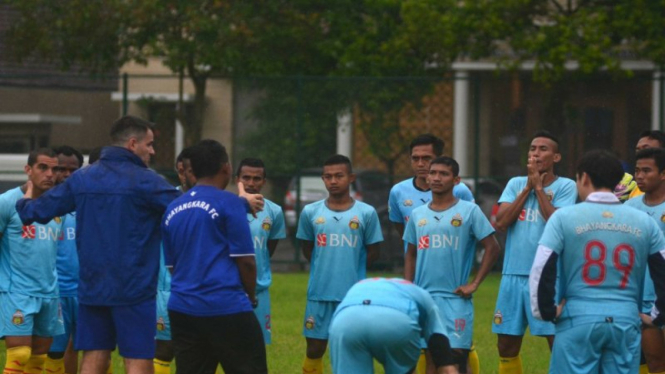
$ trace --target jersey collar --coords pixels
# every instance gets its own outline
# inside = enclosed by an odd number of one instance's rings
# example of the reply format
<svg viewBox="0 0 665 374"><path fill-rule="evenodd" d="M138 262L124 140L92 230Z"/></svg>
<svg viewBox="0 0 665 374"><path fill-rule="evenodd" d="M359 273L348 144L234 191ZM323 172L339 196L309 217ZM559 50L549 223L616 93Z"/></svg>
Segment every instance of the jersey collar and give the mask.
<svg viewBox="0 0 665 374"><path fill-rule="evenodd" d="M610 192L594 192L587 196L587 197L586 201L590 202L603 203L620 203L619 199L612 193Z"/></svg>

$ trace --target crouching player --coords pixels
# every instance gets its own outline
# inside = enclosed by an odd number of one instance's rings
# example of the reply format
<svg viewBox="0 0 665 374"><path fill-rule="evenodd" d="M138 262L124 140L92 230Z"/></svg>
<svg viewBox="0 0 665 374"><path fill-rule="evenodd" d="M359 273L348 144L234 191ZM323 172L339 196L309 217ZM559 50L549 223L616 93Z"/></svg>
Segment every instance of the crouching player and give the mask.
<svg viewBox="0 0 665 374"><path fill-rule="evenodd" d="M402 374L411 372L415 367L420 355L420 340L425 339L438 373L456 374L449 342L439 318L439 310L428 292L403 279L374 278L361 281L352 287L337 308L330 326L330 342L333 371L336 374L364 374L373 373L373 358L383 365L386 374Z"/></svg>

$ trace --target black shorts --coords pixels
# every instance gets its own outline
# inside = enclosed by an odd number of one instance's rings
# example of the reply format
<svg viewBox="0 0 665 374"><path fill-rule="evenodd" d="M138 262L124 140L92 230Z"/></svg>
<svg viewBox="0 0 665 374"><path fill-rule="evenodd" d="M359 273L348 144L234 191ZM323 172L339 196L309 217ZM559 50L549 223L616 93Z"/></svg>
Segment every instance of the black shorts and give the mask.
<svg viewBox="0 0 665 374"><path fill-rule="evenodd" d="M198 317L169 310L169 315L171 322L172 338L176 362L176 374L214 374L219 363L226 374L267 374L266 352L261 329L256 317L252 311L229 315L208 317Z"/></svg>

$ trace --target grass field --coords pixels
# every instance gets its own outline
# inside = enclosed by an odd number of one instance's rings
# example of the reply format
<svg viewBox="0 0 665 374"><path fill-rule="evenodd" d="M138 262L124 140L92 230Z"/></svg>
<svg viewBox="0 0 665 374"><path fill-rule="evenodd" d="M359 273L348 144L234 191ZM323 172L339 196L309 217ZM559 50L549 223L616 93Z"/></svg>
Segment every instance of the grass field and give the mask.
<svg viewBox="0 0 665 374"><path fill-rule="evenodd" d="M301 366L305 352L305 341L302 335L302 327L308 277L307 273L278 273L273 275L273 284L271 288L273 343L267 348L268 366L271 374L295 374L301 372ZM486 374L493 374L498 372L498 355L496 349L496 336L491 333L491 326L500 277L500 274L492 274L486 280L475 295L475 323L474 340L481 360L481 373ZM522 358L525 373L533 374L546 373L550 356L546 341L541 338L534 338L527 334L522 347ZM124 373L122 360L114 354L113 364L115 373ZM0 361L4 367L5 355L4 344L0 344ZM325 355L325 373L331 373L329 355ZM371 274L375 276L384 276L393 277L395 274ZM382 369L377 366L376 373L383 373Z"/></svg>

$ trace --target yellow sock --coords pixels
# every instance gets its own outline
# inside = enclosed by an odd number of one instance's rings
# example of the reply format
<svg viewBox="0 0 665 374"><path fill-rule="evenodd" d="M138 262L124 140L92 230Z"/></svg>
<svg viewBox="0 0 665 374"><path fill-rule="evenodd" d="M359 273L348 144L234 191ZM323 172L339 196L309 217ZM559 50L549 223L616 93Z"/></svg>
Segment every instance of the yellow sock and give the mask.
<svg viewBox="0 0 665 374"><path fill-rule="evenodd" d="M500 357L499 362L499 374L522 374L522 365L521 358L519 355L516 357L512 357L508 358L504 357Z"/></svg>
<svg viewBox="0 0 665 374"><path fill-rule="evenodd" d="M27 346L21 346L17 347L9 348L6 351L6 361L4 369L2 374L22 374L25 366L30 358L31 354L31 348Z"/></svg>
<svg viewBox="0 0 665 374"><path fill-rule="evenodd" d="M45 353L40 355L31 355L31 356L24 367L23 374L42 374L44 368L44 364L47 357Z"/></svg>
<svg viewBox="0 0 665 374"><path fill-rule="evenodd" d="M323 372L323 362L322 358L314 359L307 357L306 356L303 366L302 371L303 369L303 374L322 374Z"/></svg>
<svg viewBox="0 0 665 374"><path fill-rule="evenodd" d="M468 357L469 370L470 368L472 373L473 374L479 374L480 372L480 364L478 355L474 345L472 344Z"/></svg>
<svg viewBox="0 0 665 374"><path fill-rule="evenodd" d="M421 350L421 354L418 361L416 368L416 374L426 374L426 355L424 350Z"/></svg>
<svg viewBox="0 0 665 374"><path fill-rule="evenodd" d="M647 364L641 364L639 368L639 374L649 374L648 368Z"/></svg>
<svg viewBox="0 0 665 374"><path fill-rule="evenodd" d="M44 374L61 374L65 373L64 358L56 359L52 359L54 358L47 357L45 362L44 363Z"/></svg>
<svg viewBox="0 0 665 374"><path fill-rule="evenodd" d="M153 361L154 369L154 374L170 374L170 362L166 361L163 361L155 358Z"/></svg>

